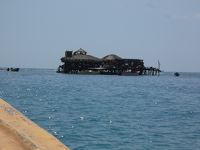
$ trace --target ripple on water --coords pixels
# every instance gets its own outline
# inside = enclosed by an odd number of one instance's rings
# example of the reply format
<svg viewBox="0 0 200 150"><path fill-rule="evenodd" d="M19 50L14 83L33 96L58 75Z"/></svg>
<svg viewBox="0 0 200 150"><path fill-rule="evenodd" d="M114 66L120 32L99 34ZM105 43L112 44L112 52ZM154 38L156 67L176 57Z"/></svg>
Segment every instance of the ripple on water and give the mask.
<svg viewBox="0 0 200 150"><path fill-rule="evenodd" d="M200 146L200 109L200 95L199 91L200 87L200 75L186 75L182 74L180 78L175 78L169 74L158 77L148 77L150 76L138 77L106 76L89 76L56 74L53 70L35 70L23 69L16 74L8 74L5 72L0 72L0 78L5 80L0 80L0 97L5 99L31 119L57 137L72 149L77 150L89 149L96 150L108 150L157 149L198 149Z"/></svg>

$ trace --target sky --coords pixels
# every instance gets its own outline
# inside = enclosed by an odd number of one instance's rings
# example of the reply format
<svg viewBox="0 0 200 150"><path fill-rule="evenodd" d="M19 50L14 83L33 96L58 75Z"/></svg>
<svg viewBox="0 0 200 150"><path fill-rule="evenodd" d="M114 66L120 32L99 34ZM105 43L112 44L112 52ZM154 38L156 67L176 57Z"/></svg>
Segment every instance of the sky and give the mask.
<svg viewBox="0 0 200 150"><path fill-rule="evenodd" d="M165 71L194 72L200 72L200 0L0 0L0 67L40 68L51 68L56 69L61 63L60 58L64 56L65 50L76 50L80 48L84 49L90 54L101 58L109 54L116 54L124 58L136 58L143 59L145 66L152 66L157 67L159 59L161 65L161 69Z"/></svg>

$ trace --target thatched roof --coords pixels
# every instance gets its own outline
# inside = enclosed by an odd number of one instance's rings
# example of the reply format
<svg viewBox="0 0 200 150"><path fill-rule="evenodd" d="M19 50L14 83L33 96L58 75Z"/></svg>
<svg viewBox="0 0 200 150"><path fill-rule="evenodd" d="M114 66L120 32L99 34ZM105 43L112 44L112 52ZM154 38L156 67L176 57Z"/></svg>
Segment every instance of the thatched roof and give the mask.
<svg viewBox="0 0 200 150"><path fill-rule="evenodd" d="M114 54L109 54L111 55L108 55L102 58L104 60L121 60L122 58Z"/></svg>
<svg viewBox="0 0 200 150"><path fill-rule="evenodd" d="M95 61L99 61L100 59L96 57L89 55L73 55L71 58L71 60L86 60Z"/></svg>

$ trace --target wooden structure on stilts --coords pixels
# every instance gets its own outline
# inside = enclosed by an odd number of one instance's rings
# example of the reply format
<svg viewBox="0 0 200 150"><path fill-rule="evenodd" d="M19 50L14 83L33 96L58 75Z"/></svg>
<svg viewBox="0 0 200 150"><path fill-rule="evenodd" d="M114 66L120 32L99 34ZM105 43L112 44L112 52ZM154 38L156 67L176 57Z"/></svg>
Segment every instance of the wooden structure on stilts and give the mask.
<svg viewBox="0 0 200 150"><path fill-rule="evenodd" d="M58 67L58 71L56 71L60 73L77 74L94 74L115 75L124 75L128 76L143 75L159 75L160 71L160 69L152 67L145 67L144 64L143 60L139 59L125 59L113 54L105 56L106 57L100 58L102 59L89 55L87 55L87 52L81 48L80 49L76 51L73 54L73 51L66 51L65 53L65 57L61 57L61 61L63 64Z"/></svg>

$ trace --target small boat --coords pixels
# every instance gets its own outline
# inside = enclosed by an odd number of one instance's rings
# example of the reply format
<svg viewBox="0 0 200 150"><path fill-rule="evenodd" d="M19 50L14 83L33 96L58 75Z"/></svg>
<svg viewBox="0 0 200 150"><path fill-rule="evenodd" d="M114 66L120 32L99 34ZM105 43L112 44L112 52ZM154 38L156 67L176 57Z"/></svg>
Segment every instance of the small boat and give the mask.
<svg viewBox="0 0 200 150"><path fill-rule="evenodd" d="M19 68L10 68L10 71L17 72L19 71Z"/></svg>
<svg viewBox="0 0 200 150"><path fill-rule="evenodd" d="M101 71L100 74L103 75L119 75L119 73L115 72L103 71Z"/></svg>
<svg viewBox="0 0 200 150"><path fill-rule="evenodd" d="M125 76L138 76L140 74L137 72L122 72L118 75Z"/></svg>
<svg viewBox="0 0 200 150"><path fill-rule="evenodd" d="M181 75L177 72L175 72L174 75L175 76L177 77Z"/></svg>

